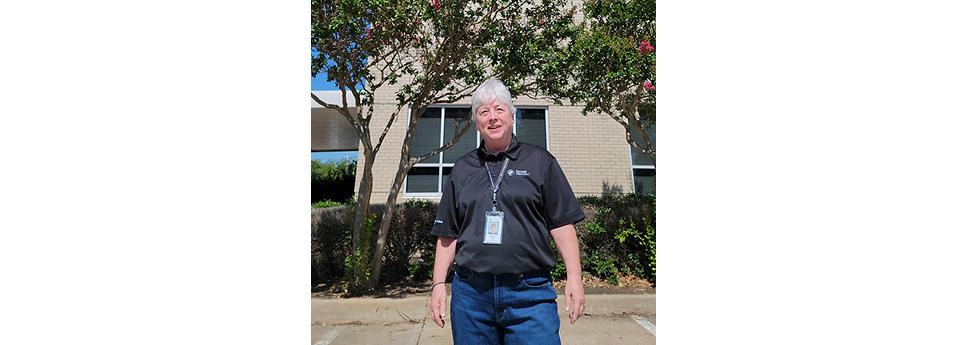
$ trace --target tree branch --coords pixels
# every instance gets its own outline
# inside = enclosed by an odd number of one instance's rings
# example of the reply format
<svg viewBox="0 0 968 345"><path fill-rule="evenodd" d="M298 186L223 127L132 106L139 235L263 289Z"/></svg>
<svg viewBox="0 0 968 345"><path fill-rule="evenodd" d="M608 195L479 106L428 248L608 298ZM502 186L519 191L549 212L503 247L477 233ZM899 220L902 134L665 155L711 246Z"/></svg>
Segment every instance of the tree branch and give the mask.
<svg viewBox="0 0 968 345"><path fill-rule="evenodd" d="M407 169L411 168L415 164L426 159L442 152L450 148L456 144L468 130L471 126L472 121L468 120L463 120L455 123L455 134L453 138L442 146L429 152L429 153L415 157L411 157L408 162Z"/></svg>
<svg viewBox="0 0 968 345"><path fill-rule="evenodd" d="M388 133L399 113L402 108L398 108L397 111L393 112L388 120L386 125L378 141L375 149L377 152L384 142L384 139Z"/></svg>

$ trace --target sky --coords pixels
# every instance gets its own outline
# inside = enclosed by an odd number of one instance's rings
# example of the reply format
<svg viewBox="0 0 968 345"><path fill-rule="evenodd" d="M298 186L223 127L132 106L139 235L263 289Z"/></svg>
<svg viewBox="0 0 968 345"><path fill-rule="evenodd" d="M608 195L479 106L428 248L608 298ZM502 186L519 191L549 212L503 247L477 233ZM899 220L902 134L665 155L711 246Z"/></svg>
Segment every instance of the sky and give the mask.
<svg viewBox="0 0 968 345"><path fill-rule="evenodd" d="M311 155L311 159L323 162L333 162L348 158L355 161L358 157L358 151L337 151L335 152L313 152ZM337 90L335 83L326 81L326 75L325 71L321 71L311 80L311 90L314 91ZM312 49L311 53L313 57L318 56L318 52L314 49Z"/></svg>
<svg viewBox="0 0 968 345"><path fill-rule="evenodd" d="M315 91L330 90L338 90L333 82L329 82L325 80L325 73L321 72L314 78L312 78L311 86L311 90Z"/></svg>
<svg viewBox="0 0 968 345"><path fill-rule="evenodd" d="M325 71L320 71L316 76L312 78L311 85L311 91L332 90L337 90L335 83L326 81L326 75ZM312 57L316 57L320 54L312 47L311 52Z"/></svg>
<svg viewBox="0 0 968 345"><path fill-rule="evenodd" d="M316 77L312 78L311 85L311 90L315 91L334 90L339 90L333 82L326 81L326 74L324 70L321 70ZM311 49L311 53L312 57L316 57L320 54L314 49ZM361 88L358 84L357 89Z"/></svg>
<svg viewBox="0 0 968 345"><path fill-rule="evenodd" d="M337 151L333 152L313 152L311 160L316 160L322 162L334 162L339 161L345 159L350 159L356 161L358 158L358 151Z"/></svg>

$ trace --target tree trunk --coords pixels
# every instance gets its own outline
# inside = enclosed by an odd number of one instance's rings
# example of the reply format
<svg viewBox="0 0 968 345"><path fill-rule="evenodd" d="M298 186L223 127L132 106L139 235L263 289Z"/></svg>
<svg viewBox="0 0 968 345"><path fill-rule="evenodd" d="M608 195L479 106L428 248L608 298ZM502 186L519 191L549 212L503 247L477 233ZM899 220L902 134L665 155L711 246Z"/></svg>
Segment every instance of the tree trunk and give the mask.
<svg viewBox="0 0 968 345"><path fill-rule="evenodd" d="M380 228L371 261L371 272L366 288L371 289L375 288L379 281L382 269L383 262L382 258L384 253L385 245L390 225L391 225L399 191L401 190L404 179L409 170L412 165L410 162L410 154L412 139L414 134L417 121L416 115L418 107L412 107L410 110L411 121L407 128L401 149L401 155L397 171L387 199L384 212L380 222Z"/></svg>
<svg viewBox="0 0 968 345"><path fill-rule="evenodd" d="M403 184L404 178L409 170L407 162L409 154L409 146L404 154L401 158L402 159L386 202L386 206L381 220L380 227L371 262L371 274L366 287L370 289L375 288L379 281L382 269L383 262L382 258L384 253L386 241L388 233L393 217L398 196Z"/></svg>
<svg viewBox="0 0 968 345"><path fill-rule="evenodd" d="M372 169L375 157L375 152L368 152L364 151L364 162L363 173L358 193L356 211L354 217L352 235L352 249L354 253L358 251L360 245L359 241L364 218L367 213L369 208L373 182Z"/></svg>
<svg viewBox="0 0 968 345"><path fill-rule="evenodd" d="M471 126L469 122L463 127L456 129L455 138L446 144L430 152L423 156L415 157L411 160L411 150L412 140L417 122L416 114L423 112L426 107L414 106L410 110L411 121L406 132L401 150L400 162L386 202L386 206L381 219L380 227L371 262L371 274L366 285L370 289L375 288L379 281L383 264L382 260L390 226L391 226L396 204L406 175L416 162L436 154L443 154L444 150L451 148L467 130Z"/></svg>

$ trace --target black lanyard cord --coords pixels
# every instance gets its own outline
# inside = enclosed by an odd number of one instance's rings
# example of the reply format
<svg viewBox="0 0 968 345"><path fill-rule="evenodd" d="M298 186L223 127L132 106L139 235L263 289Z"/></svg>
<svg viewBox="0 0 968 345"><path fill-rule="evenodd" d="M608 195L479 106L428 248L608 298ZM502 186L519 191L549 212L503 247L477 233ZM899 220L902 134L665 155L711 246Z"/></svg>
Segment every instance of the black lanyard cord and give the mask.
<svg viewBox="0 0 968 345"><path fill-rule="evenodd" d="M492 189L492 206L496 207L497 203L496 198L496 194L499 189L501 183L508 164L508 158L505 156L502 168L499 174L499 177L496 184L495 183L492 175L486 163L485 164L485 168L488 174L489 179Z"/></svg>

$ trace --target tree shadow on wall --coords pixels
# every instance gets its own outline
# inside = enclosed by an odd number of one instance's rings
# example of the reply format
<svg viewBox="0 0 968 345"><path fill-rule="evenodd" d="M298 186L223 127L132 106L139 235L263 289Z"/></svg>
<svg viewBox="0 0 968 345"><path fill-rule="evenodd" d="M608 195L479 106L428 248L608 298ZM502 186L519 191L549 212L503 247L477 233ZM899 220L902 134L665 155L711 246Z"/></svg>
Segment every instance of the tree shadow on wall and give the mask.
<svg viewBox="0 0 968 345"><path fill-rule="evenodd" d="M624 190L622 186L615 184L610 184L606 181L602 181L602 197L605 198L620 196L624 194Z"/></svg>

